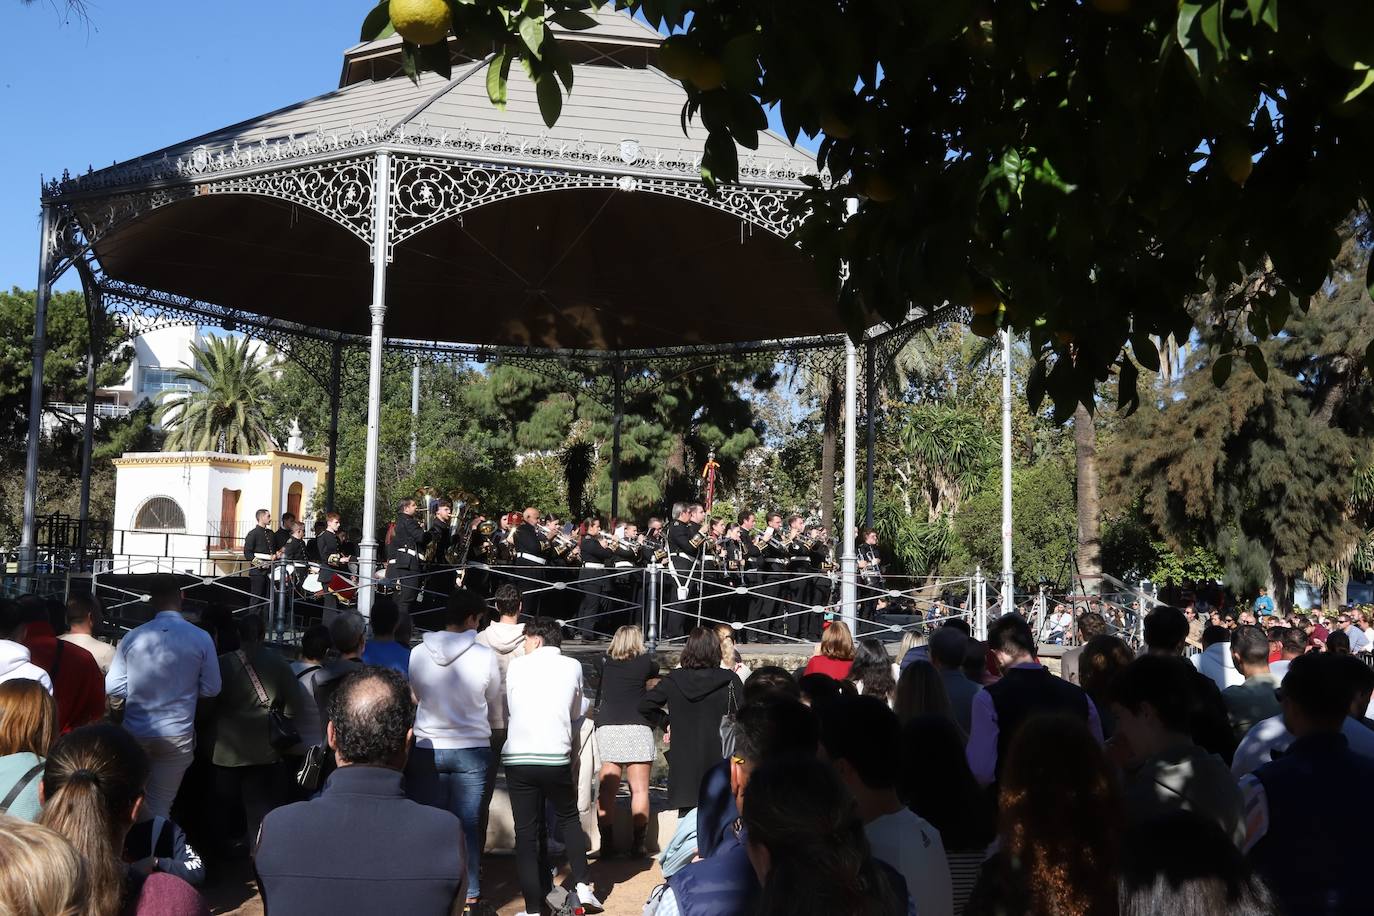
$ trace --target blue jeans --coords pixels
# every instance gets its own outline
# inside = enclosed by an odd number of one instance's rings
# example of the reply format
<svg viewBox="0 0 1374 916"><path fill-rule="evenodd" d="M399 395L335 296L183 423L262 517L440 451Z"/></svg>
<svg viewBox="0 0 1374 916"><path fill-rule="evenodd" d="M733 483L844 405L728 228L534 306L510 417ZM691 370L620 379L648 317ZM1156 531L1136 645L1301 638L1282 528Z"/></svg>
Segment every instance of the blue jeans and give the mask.
<svg viewBox="0 0 1374 916"><path fill-rule="evenodd" d="M458 817L462 824L468 880L466 894L468 898L480 897L480 852L483 847L479 833L482 806L491 751L489 747L458 749L437 749L413 747L405 769L407 793L414 801L450 811Z"/></svg>

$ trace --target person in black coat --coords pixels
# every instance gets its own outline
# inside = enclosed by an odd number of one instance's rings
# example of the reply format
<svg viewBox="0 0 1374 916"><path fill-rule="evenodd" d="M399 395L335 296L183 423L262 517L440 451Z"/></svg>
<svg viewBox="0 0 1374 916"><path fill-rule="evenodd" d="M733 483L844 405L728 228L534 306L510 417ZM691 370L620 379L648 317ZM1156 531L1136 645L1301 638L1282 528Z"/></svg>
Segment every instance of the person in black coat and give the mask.
<svg viewBox="0 0 1374 916"><path fill-rule="evenodd" d="M254 599L254 604L267 603L269 592L269 579L270 569L276 549L273 542L273 534L269 527L270 523L270 511L265 509L259 509L256 514L256 525L246 534L243 544L243 556L250 564L249 569L250 591Z"/></svg>
<svg viewBox="0 0 1374 916"><path fill-rule="evenodd" d="M318 798L275 809L263 819L254 861L265 908L270 912L306 916L340 913L403 913L409 916L447 916L462 909L467 864L461 822L449 811L413 802L405 796L402 774L415 708L408 685L398 672L373 666L347 675L329 701L328 742L339 762Z"/></svg>
<svg viewBox="0 0 1374 916"><path fill-rule="evenodd" d="M532 617L540 617L543 594L540 590L546 580L548 563L552 556L551 545L538 526L540 513L537 507L527 507L523 513L521 523L509 533L511 558L520 576L515 583L522 593L523 610Z"/></svg>
<svg viewBox="0 0 1374 916"><path fill-rule="evenodd" d="M413 498L405 498L400 502L391 545L392 555L388 562L388 577L397 581L397 602L402 618L402 627L408 631L409 612L418 594L420 584L421 554L429 540L429 534L414 517L418 505Z"/></svg>
<svg viewBox="0 0 1374 916"><path fill-rule="evenodd" d="M743 684L734 672L721 667L721 647L715 631L698 626L691 631L680 658L681 667L666 674L640 703L640 712L651 724L671 726L671 738L666 754L669 765L667 805L681 813L696 806L701 782L705 772L723 758L720 730L722 716L736 712L743 701Z"/></svg>
<svg viewBox="0 0 1374 916"><path fill-rule="evenodd" d="M584 520L585 533L578 544L582 563L578 576L578 589L582 594L577 616L580 629L606 634L605 623L601 615L605 608L604 594L610 589L607 568L614 562L615 556L602 540L602 526L599 518L591 517Z"/></svg>

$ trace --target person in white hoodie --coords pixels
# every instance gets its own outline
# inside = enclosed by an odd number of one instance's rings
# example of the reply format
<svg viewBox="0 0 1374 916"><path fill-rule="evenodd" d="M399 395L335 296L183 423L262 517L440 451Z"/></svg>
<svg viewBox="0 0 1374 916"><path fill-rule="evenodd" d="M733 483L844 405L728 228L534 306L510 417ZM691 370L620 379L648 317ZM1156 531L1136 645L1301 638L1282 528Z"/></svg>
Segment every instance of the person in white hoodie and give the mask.
<svg viewBox="0 0 1374 916"><path fill-rule="evenodd" d="M552 887L543 815L546 802L552 804L561 830L577 902L590 913L604 910L590 886L587 859L587 838L581 826L572 770L574 721L583 715L582 664L561 654L561 628L557 621L539 617L526 625L525 655L512 661L507 672L508 734L502 757L514 820L518 878L527 916L541 913L546 894L557 905L567 899Z"/></svg>
<svg viewBox="0 0 1374 916"><path fill-rule="evenodd" d="M522 604L520 592L514 585L508 583L497 587L494 597L496 619L477 635L477 642L494 650L497 654L501 683L500 719L492 719L491 753L482 804L478 836L480 845L479 852L484 852L490 807L494 792L498 768L507 733L508 712L505 694L507 673L511 660L524 655L525 637L524 624L520 622Z"/></svg>
<svg viewBox="0 0 1374 916"><path fill-rule="evenodd" d="M1204 629L1203 638L1204 650L1190 659L1197 670L1215 682L1219 690L1245 683L1245 677L1236 669L1231 655L1230 638L1230 631L1224 627L1212 625Z"/></svg>
<svg viewBox="0 0 1374 916"><path fill-rule="evenodd" d="M0 599L0 682L21 678L37 681L51 694L54 688L46 670L32 663L29 649L22 644L25 627L20 606L12 599Z"/></svg>
<svg viewBox="0 0 1374 916"><path fill-rule="evenodd" d="M446 630L427 633L412 651L409 664L410 684L418 702L414 728L414 745L405 768L407 794L417 802L452 811L462 823L468 868L467 904L476 904L480 899L480 838L481 812L491 751L492 726L502 719L501 677L496 651L477 643L477 630L487 610L484 602L476 593L459 588L446 598Z"/></svg>

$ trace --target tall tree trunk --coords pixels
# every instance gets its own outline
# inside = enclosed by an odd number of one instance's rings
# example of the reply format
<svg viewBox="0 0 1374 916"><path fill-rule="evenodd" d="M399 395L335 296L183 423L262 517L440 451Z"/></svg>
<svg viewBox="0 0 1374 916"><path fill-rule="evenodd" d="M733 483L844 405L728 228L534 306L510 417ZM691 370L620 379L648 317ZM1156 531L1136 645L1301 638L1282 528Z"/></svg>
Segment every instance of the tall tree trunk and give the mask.
<svg viewBox="0 0 1374 916"><path fill-rule="evenodd" d="M1074 412L1074 432L1076 459L1077 497L1077 564L1083 592L1090 594L1101 594L1100 504L1096 460L1096 434L1094 418L1081 403Z"/></svg>
<svg viewBox="0 0 1374 916"><path fill-rule="evenodd" d="M841 417L841 394L838 379L832 374L823 406L822 455L820 491L821 522L832 535L836 532L833 525L836 472L835 468L838 433Z"/></svg>
<svg viewBox="0 0 1374 916"><path fill-rule="evenodd" d="M1270 565L1270 572L1272 583L1270 594L1274 603L1276 613L1281 614L1289 613L1293 605L1294 591L1294 584L1293 577L1288 575L1279 567L1277 563L1271 560Z"/></svg>

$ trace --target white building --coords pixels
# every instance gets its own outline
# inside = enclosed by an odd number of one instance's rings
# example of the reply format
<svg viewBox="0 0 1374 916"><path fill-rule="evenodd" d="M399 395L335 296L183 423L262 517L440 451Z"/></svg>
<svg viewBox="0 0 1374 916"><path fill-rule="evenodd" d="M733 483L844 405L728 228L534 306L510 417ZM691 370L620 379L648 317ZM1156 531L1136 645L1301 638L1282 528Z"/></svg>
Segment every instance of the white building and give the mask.
<svg viewBox="0 0 1374 916"><path fill-rule="evenodd" d="M299 518L308 517L323 507L328 464L324 458L273 450L263 455L244 456L215 452L170 452L128 453L113 461L116 471L116 491L112 538L113 568L121 572L177 571L204 576L225 575L238 569L242 559L242 538L254 524L256 510L271 510L274 530L282 512L291 512Z"/></svg>
<svg viewBox="0 0 1374 916"><path fill-rule="evenodd" d="M125 416L135 407L147 401L157 402L170 393L189 391L194 385L176 377L177 373L186 366L195 366L194 347L211 337L226 335L224 331L210 327L187 325L173 325L139 332L136 326L131 328L135 335L132 340L133 355L124 379L117 385L96 389L96 427L101 420ZM43 428L48 432L58 421L56 413L70 414L79 423L84 419L85 403L55 403L48 403ZM252 352L261 355L268 348L255 338L250 345Z"/></svg>

